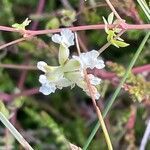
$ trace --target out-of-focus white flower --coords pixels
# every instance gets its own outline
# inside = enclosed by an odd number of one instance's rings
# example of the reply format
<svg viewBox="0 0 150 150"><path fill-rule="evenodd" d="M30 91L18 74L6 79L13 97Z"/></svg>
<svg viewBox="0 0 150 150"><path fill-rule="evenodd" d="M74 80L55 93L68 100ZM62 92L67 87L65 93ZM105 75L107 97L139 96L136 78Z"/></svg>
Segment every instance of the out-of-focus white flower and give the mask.
<svg viewBox="0 0 150 150"><path fill-rule="evenodd" d="M88 77L89 79L91 84L94 85L99 85L100 84L101 80L100 78L93 76L95 75L89 74L88 73Z"/></svg>
<svg viewBox="0 0 150 150"><path fill-rule="evenodd" d="M47 83L42 84L42 85L39 90L41 92L45 95L48 95L55 92L56 88L55 84L53 83L45 82Z"/></svg>
<svg viewBox="0 0 150 150"><path fill-rule="evenodd" d="M84 53L82 53L78 56L73 56L73 58L79 61L81 65L82 69L86 69L88 68L95 69L93 68L101 69L105 67L104 61L100 59L98 59L99 54L96 50L92 50L92 51Z"/></svg>
<svg viewBox="0 0 150 150"><path fill-rule="evenodd" d="M59 33L62 35L56 34L55 33L52 37L52 41L56 43L60 44L64 46L69 47L73 45L74 45L74 34L71 30L67 29L61 29L63 30Z"/></svg>
<svg viewBox="0 0 150 150"><path fill-rule="evenodd" d="M45 72L46 72L47 63L46 63L43 61L39 61L37 64L37 68L42 71Z"/></svg>

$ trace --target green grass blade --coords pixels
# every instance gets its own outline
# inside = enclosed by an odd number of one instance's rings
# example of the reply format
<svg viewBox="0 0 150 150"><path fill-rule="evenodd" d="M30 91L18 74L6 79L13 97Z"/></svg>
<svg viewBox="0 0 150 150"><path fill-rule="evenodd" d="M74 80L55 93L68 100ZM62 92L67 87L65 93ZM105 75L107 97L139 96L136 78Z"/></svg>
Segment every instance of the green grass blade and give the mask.
<svg viewBox="0 0 150 150"><path fill-rule="evenodd" d="M33 150L33 149L22 136L14 127L4 115L0 112L0 120L9 130L14 136L16 139L24 148L29 150Z"/></svg>
<svg viewBox="0 0 150 150"><path fill-rule="evenodd" d="M150 21L150 10L147 5L147 4L141 1L142 0L137 0L137 1L141 7L145 14L148 18Z"/></svg>
<svg viewBox="0 0 150 150"><path fill-rule="evenodd" d="M150 16L150 10L145 0L140 0L143 5Z"/></svg>
<svg viewBox="0 0 150 150"><path fill-rule="evenodd" d="M140 54L142 51L146 42L148 39L150 35L150 32L148 32L141 43L138 49L134 55L134 56L131 61L128 67L126 72L123 77L120 83L114 93L108 104L105 109L103 115L103 117L105 117L110 109L115 100L119 93L121 89L121 88L126 80L128 76L131 71L131 70ZM100 126L98 122L92 131L88 139L83 148L83 150L86 150L88 147L93 138L97 131Z"/></svg>

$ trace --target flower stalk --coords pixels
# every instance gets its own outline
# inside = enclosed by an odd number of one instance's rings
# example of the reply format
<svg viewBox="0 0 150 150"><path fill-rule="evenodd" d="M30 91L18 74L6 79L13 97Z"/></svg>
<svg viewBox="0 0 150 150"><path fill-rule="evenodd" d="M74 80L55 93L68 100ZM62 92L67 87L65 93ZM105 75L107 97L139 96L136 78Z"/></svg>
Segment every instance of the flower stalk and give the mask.
<svg viewBox="0 0 150 150"><path fill-rule="evenodd" d="M105 123L103 119L102 114L100 109L97 105L96 103L95 96L94 92L96 91L93 90L93 86L91 84L86 70L84 70L84 74L85 80L87 84L87 87L89 91L89 95L90 95L92 99L93 105L95 109L100 123L104 134L107 145L109 150L113 150L112 144L107 130ZM75 38L77 50L79 55L80 55L81 52L80 51L79 43L78 40L77 33L75 33Z"/></svg>
<svg viewBox="0 0 150 150"><path fill-rule="evenodd" d="M88 78L86 71L84 72L85 76L85 79L87 83L88 89L89 89L93 104L95 108L98 118L104 134L107 145L109 150L113 150L112 144L107 130L104 120L102 116L102 114L100 108L97 106L95 98L93 94L94 93L91 85Z"/></svg>

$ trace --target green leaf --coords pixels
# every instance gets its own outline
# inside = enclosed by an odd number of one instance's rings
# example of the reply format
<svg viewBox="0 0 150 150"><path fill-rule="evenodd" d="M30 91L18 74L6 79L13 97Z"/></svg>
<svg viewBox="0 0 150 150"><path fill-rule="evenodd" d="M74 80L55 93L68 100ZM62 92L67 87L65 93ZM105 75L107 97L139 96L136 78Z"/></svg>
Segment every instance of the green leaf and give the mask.
<svg viewBox="0 0 150 150"><path fill-rule="evenodd" d="M27 17L24 22L20 24L16 23L11 26L15 28L18 30L25 30L25 27L28 26L31 21L31 19L30 21Z"/></svg>
<svg viewBox="0 0 150 150"><path fill-rule="evenodd" d="M113 22L114 17L114 13L113 12L109 14L108 19L108 24L112 24Z"/></svg>
<svg viewBox="0 0 150 150"><path fill-rule="evenodd" d="M108 23L106 19L104 18L106 17L102 17L105 25L109 24Z"/></svg>
<svg viewBox="0 0 150 150"><path fill-rule="evenodd" d="M102 17L103 20L105 25L105 31L108 35L108 30L109 30L107 26L108 24L107 19L106 21L105 17Z"/></svg>
<svg viewBox="0 0 150 150"><path fill-rule="evenodd" d="M28 26L30 24L31 20L30 21L27 17L24 22L21 24L25 27Z"/></svg>
<svg viewBox="0 0 150 150"><path fill-rule="evenodd" d="M59 57L59 63L62 67L68 59L69 55L69 51L68 47L66 47L62 45L60 45L58 57Z"/></svg>
<svg viewBox="0 0 150 150"><path fill-rule="evenodd" d="M74 59L70 59L69 62L68 60L66 64L65 64L63 68L64 72L69 72L77 70L79 70L80 66L80 65L79 61L78 61Z"/></svg>
<svg viewBox="0 0 150 150"><path fill-rule="evenodd" d="M108 33L107 40L109 43L116 35L113 30L108 30L108 31L107 35Z"/></svg>
<svg viewBox="0 0 150 150"><path fill-rule="evenodd" d="M115 41L114 39L112 44L117 47L119 48L120 47L125 47L129 46L129 44L125 42L116 40Z"/></svg>
<svg viewBox="0 0 150 150"><path fill-rule="evenodd" d="M122 41L124 41L122 38L118 37L117 40Z"/></svg>

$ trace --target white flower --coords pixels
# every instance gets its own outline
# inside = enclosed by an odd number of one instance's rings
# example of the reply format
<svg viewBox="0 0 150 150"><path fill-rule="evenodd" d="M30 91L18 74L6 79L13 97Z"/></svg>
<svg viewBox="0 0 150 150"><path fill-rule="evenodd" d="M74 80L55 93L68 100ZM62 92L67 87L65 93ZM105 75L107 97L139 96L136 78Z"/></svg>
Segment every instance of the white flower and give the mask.
<svg viewBox="0 0 150 150"><path fill-rule="evenodd" d="M93 76L95 75L89 74L88 73L88 77L89 79L91 84L94 85L99 85L100 84L101 80L100 78Z"/></svg>
<svg viewBox="0 0 150 150"><path fill-rule="evenodd" d="M48 95L55 92L56 88L61 89L64 87L72 86L73 85L73 81L72 83L71 81L67 79L62 76L59 76L58 78L57 74L51 74L49 78L49 74L47 74L43 75L45 74L39 76L39 81L42 85L39 90L41 92L45 95Z"/></svg>
<svg viewBox="0 0 150 150"><path fill-rule="evenodd" d="M43 61L39 61L37 64L37 68L42 71L45 72L46 72L47 63L46 63Z"/></svg>
<svg viewBox="0 0 150 150"><path fill-rule="evenodd" d="M43 84L42 85L39 90L41 92L45 95L48 95L55 92L56 88L55 84L53 83L49 83L47 82Z"/></svg>
<svg viewBox="0 0 150 150"><path fill-rule="evenodd" d="M104 62L103 60L99 59L98 58L99 54L96 50L92 50L92 51L84 53L82 53L78 56L73 56L73 58L79 61L81 65L82 69L86 69L88 68L95 69L93 68L101 69L105 67Z"/></svg>
<svg viewBox="0 0 150 150"><path fill-rule="evenodd" d="M67 29L61 29L63 30L59 33L62 35L56 34L55 33L52 37L52 41L56 43L61 44L64 46L69 47L73 45L74 45L74 34L71 30Z"/></svg>

